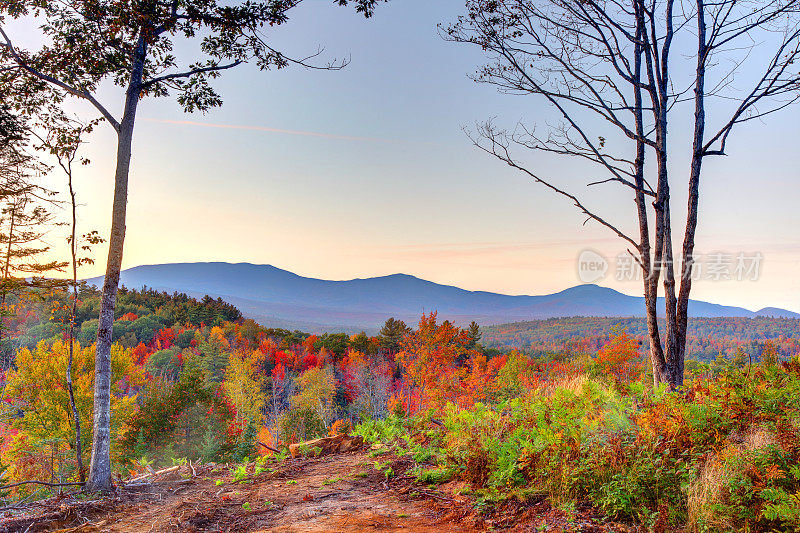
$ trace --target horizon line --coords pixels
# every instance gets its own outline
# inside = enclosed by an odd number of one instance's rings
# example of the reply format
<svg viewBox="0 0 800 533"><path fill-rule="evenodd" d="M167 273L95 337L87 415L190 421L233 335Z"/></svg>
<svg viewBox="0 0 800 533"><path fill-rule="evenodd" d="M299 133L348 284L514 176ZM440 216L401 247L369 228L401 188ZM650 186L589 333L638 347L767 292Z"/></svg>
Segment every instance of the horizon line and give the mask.
<svg viewBox="0 0 800 533"><path fill-rule="evenodd" d="M568 290L586 286L592 286L613 291L624 296L636 298L643 298L643 296L629 294L614 288L592 283L580 283L552 293L544 294L509 294L484 290L472 290L453 285L431 281L412 274L397 272L391 274L341 279L328 279L299 275L290 270L266 263L254 263L246 261L233 262L216 260L218 261L184 261L178 262L142 264L124 268L122 272L136 268L166 266L208 264L231 265L245 265L257 267L270 267L293 275L301 278L320 281L325 281L337 283L384 278L396 276L405 276L429 283L447 287L451 287L471 293L484 293L510 297L525 297L552 296ZM766 309L775 309L792 313L799 313L793 310L770 305L757 309L753 309L739 305L722 304L700 300L690 300L690 302L700 303L725 307L733 307L743 309L752 313L757 313ZM104 274L100 275L82 279L82 281L104 278ZM711 318L709 317L689 317L693 318ZM660 295L659 300L664 298ZM745 318L755 318L753 317L741 317ZM798 320L800 318L792 318Z"/></svg>

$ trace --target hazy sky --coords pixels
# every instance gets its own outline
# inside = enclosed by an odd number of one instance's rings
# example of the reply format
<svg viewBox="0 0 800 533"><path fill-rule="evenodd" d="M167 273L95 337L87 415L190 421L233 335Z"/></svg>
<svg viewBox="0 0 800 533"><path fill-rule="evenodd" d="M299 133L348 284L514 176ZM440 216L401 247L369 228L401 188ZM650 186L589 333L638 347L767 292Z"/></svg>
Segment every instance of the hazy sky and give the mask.
<svg viewBox="0 0 800 533"><path fill-rule="evenodd" d="M227 74L216 84L225 100L224 107L203 115L184 115L171 99L143 101L135 134L124 266L185 261L265 262L313 278L346 279L402 272L468 289L518 294L548 294L579 283L575 261L582 250L593 249L612 259L626 247L605 229L584 221L569 203L473 147L461 128L491 117L509 127L519 120L542 124L553 116L540 98L500 95L491 87L474 84L466 76L483 62L479 51L443 41L437 34L436 23L451 21L464 10L462 0L393 0L368 21L325 0L307 0L276 37L283 48L300 56L324 44L326 57L352 57L349 67L336 73L291 69L262 73L247 65ZM703 180L698 245L700 253L763 253L759 281L698 282L692 297L755 309L770 305L800 311L800 225L797 134L800 130L800 107L743 128L731 140L728 158L710 161ZM103 126L84 152L93 162L78 175L82 230L108 231L115 145L109 126ZM592 192L592 206L632 231L632 201L609 190L585 189L586 176L575 166L535 157L527 162L580 193ZM682 234L684 161L676 157L673 169L676 235ZM608 278L598 283L632 294L640 292L640 281L614 281L613 262ZM101 96L116 112L122 107L118 89L108 88ZM84 270L86 276L101 273L105 260L105 250L97 250L98 265ZM685 132L678 131L672 142L686 141Z"/></svg>

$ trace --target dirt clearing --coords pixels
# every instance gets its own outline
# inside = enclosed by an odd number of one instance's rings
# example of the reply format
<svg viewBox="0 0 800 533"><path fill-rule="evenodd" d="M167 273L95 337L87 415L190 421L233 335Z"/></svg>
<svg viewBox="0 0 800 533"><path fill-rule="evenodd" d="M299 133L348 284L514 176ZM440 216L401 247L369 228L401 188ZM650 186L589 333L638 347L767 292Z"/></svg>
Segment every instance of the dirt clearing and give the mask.
<svg viewBox="0 0 800 533"><path fill-rule="evenodd" d="M388 455L375 458L362 451L311 458L290 459L270 470L256 474L251 464L246 477L223 465L193 466L194 475L185 480L179 476L169 481L122 486L113 496L99 498L83 495L63 496L0 512L0 532L125 533L202 532L257 532L268 533L315 532L407 532L436 533L486 531L634 531L622 525L606 523L588 509L569 516L551 507L544 501L521 503L509 502L489 511L477 512L474 500L462 493L463 484L456 482L437 488L418 483L408 472L412 464L409 460ZM387 479L387 470L393 474Z"/></svg>
<svg viewBox="0 0 800 533"><path fill-rule="evenodd" d="M0 522L0 532L27 531L31 533L42 531L145 533L185 531L232 532L297 532L417 531L422 532L470 531L475 529L462 524L447 523L441 519L441 513L427 496L413 499L390 485L384 474L374 468L375 459L362 452L288 461L269 472L251 475L237 483L227 467L197 466L197 477L132 488L123 488L113 497L96 500L83 501L68 497L51 499L18 511L6 511Z"/></svg>

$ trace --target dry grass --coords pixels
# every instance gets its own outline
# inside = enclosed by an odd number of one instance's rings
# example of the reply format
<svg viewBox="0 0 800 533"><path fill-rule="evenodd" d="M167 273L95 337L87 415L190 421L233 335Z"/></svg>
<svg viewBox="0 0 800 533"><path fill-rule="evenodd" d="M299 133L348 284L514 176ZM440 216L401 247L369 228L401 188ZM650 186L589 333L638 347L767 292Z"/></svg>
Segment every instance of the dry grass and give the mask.
<svg viewBox="0 0 800 533"><path fill-rule="evenodd" d="M759 426L753 426L743 434L732 434L729 438L729 444L706 463L699 475L690 485L688 491L688 530L696 532L700 530L700 524L717 529L734 531L737 527L724 518L717 515L715 511L719 504L724 504L727 497L726 487L752 452L766 448L775 444L775 436L766 428Z"/></svg>
<svg viewBox="0 0 800 533"><path fill-rule="evenodd" d="M754 451L764 449L768 447L776 445L775 435L770 431L763 427L752 427L745 435L743 439L742 446L749 451Z"/></svg>
<svg viewBox="0 0 800 533"><path fill-rule="evenodd" d="M537 389L547 396L551 395L557 390L561 389L568 390L576 394L581 394L590 380L586 374L581 374L577 375L574 375L562 377L548 382Z"/></svg>
<svg viewBox="0 0 800 533"><path fill-rule="evenodd" d="M714 510L716 505L722 503L726 496L725 487L735 471L734 465L727 461L722 461L719 457L715 457L706 463L699 475L690 485L688 491L688 513L689 517L688 526L690 531L699 531L702 524L719 528L723 530L734 530L734 525L716 516Z"/></svg>

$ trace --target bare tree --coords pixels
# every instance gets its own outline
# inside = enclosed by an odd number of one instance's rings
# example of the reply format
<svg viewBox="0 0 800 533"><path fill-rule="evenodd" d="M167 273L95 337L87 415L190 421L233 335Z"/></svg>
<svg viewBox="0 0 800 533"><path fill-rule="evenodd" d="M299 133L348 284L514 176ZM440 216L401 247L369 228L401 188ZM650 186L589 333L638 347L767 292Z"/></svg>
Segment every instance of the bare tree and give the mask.
<svg viewBox="0 0 800 533"><path fill-rule="evenodd" d="M390 394L392 382L392 373L389 364L380 358L366 358L360 354L356 358L355 364L351 364L348 370L348 384L357 395L351 406L352 414L372 420L382 419L387 413L387 404Z"/></svg>
<svg viewBox="0 0 800 533"><path fill-rule="evenodd" d="M68 360L65 374L70 405L75 431L74 447L78 474L81 483L85 483L85 473L80 418L75 401L73 382L73 368L76 320L79 296L78 270L80 266L94 263L93 258L82 254L88 254L93 246L104 242L97 231L90 231L82 236L78 236L77 199L74 178L74 168L76 164L84 166L89 164L89 160L77 155L86 135L90 134L99 121L95 121L85 124L68 116L55 106L50 106L50 109L44 110L37 115L40 130L47 133L34 132L40 143L39 148L47 152L54 157L67 179L70 215L68 243L70 247L70 266L72 275L67 285L72 294L67 332L68 340Z"/></svg>
<svg viewBox="0 0 800 533"><path fill-rule="evenodd" d="M490 56L490 62L474 75L475 81L492 84L508 94L536 96L549 104L562 119L542 136L533 128L520 123L512 132L498 128L490 121L480 125L471 137L478 147L571 201L587 218L607 228L629 245L628 251L641 268L654 383L679 388L683 383L687 320L699 199L699 185L703 157L722 154L729 134L736 125L778 111L795 100L799 76L788 67L798 58L797 1L744 2L735 0L721 0L709 6L702 0L604 0L467 0L467 14L442 31L445 39L478 46ZM576 159L592 166L602 176L584 180L591 187L612 183L626 189L634 199L638 236L593 209L587 200L522 162L515 154L518 149ZM693 90L695 103L692 163L688 181L689 208L682 248L680 286L676 280L670 207L669 138L671 118L686 107L681 105ZM772 57L761 78L741 94L732 85L733 75L742 70L750 51L762 52L772 45ZM695 76L682 85L674 79L676 38L682 43L696 39L698 54ZM739 102L732 114L714 135L705 135L705 104L712 97ZM706 87L707 71L722 64L728 65L712 88ZM663 279L665 332L659 330L658 292ZM757 33L766 33L769 38L761 42ZM652 155L654 171L646 162Z"/></svg>
<svg viewBox="0 0 800 533"><path fill-rule="evenodd" d="M296 390L295 381L283 366L272 372L272 377L270 381L270 401L265 414L266 418L274 429L273 438L273 442L277 446L280 441L280 419L286 412L290 408L292 395L294 397Z"/></svg>
<svg viewBox="0 0 800 533"><path fill-rule="evenodd" d="M677 300L677 322L676 357L680 363L681 382L684 368L689 298L693 277L695 236L698 220L699 191L703 162L708 156L726 156L727 142L732 132L741 124L760 119L786 108L800 99L800 75L796 67L800 54L800 2L789 0L736 1L732 0L716 1L694 0L692 4L697 37L696 76L694 80L694 128L688 185L689 195L687 218L682 249L682 264L681 283ZM741 88L734 85L735 75L741 71L751 52L756 52L756 66L751 66L758 74ZM711 128L707 126L707 102L716 100L723 103L734 102L732 108L723 112ZM712 84L708 84L708 76L718 71ZM759 66L765 56L767 61Z"/></svg>

